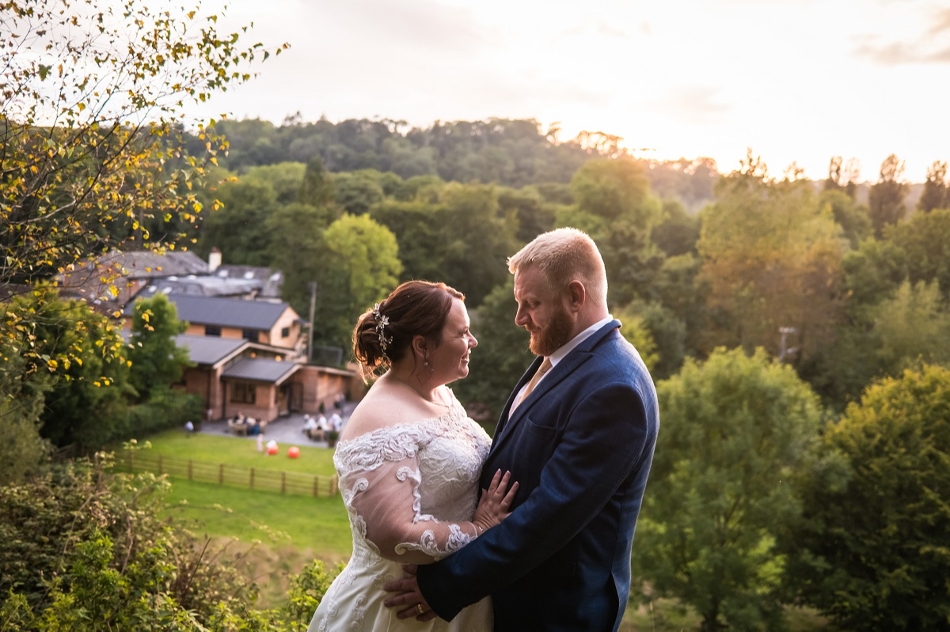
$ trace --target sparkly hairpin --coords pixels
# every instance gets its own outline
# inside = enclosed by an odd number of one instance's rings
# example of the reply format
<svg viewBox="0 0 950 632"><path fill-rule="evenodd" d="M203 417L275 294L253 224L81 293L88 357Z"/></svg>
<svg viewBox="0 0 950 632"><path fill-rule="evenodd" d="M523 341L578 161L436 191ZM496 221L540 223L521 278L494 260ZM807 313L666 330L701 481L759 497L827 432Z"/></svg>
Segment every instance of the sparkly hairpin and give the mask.
<svg viewBox="0 0 950 632"><path fill-rule="evenodd" d="M386 353L388 346L392 341L392 337L387 337L385 334L385 328L389 323L389 317L380 313L380 303L375 303L372 311L376 322L375 327L378 337L380 346L383 352L384 359L388 360Z"/></svg>

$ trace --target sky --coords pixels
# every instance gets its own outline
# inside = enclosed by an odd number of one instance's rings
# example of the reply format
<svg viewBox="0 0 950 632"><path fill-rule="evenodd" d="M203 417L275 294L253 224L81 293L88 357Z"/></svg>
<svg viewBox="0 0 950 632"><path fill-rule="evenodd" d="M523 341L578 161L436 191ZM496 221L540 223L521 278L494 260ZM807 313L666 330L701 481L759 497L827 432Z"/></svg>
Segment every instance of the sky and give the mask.
<svg viewBox="0 0 950 632"><path fill-rule="evenodd" d="M811 178L826 178L831 156L858 159L861 180L877 181L881 162L892 152L906 162L905 180L923 182L929 164L950 159L950 1L912 0L463 0L231 0L224 25L255 23L249 37L273 48L286 41L292 48L256 67L259 75L247 85L212 98L201 115L267 119L277 124L298 111L303 121L383 117L422 127L441 121L499 118L537 119L544 131L557 126L564 141L584 130L623 136L622 145L639 157L661 159L712 157L724 173L737 168L749 149L767 163L771 175L780 176L793 162Z"/></svg>

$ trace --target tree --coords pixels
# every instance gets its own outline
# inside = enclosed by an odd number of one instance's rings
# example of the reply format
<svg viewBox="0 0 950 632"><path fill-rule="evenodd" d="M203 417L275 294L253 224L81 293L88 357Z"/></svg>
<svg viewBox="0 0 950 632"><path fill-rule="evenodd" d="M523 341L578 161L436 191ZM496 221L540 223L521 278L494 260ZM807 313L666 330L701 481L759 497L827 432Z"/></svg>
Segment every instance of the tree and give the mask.
<svg viewBox="0 0 950 632"><path fill-rule="evenodd" d="M397 284L402 265L398 257L398 246L396 238L389 230L375 222L367 215L356 216L345 214L326 229L324 235L325 255L321 260L324 267L320 285L321 289L320 299L321 315L325 314L323 340L329 343L346 347L351 337L353 325L360 314L389 293Z"/></svg>
<svg viewBox="0 0 950 632"><path fill-rule="evenodd" d="M828 177L824 182L823 191L834 191L841 192L854 201L857 188L857 180L859 176L859 169L857 160L853 158L849 159L845 164L841 156L835 156L830 159Z"/></svg>
<svg viewBox="0 0 950 632"><path fill-rule="evenodd" d="M1 7L4 26L0 47L3 99L0 108L3 180L0 197L0 283L36 281L73 265L94 249L121 246L97 230L100 224L121 220L139 232L145 218L182 215L190 222L199 210L192 184L201 181L205 167L223 147L220 141L199 124L198 134L205 147L204 157L181 154L184 103L205 101L212 93L251 78L242 67L256 57L269 55L259 44L241 49L239 34L218 34L215 15L202 15L196 10L154 8L138 0L126 0L119 6L86 0L67 0L53 4L40 0L12 0ZM143 233L133 240L141 248L149 238Z"/></svg>
<svg viewBox="0 0 950 632"><path fill-rule="evenodd" d="M324 264L329 253L324 240L327 217L326 208L319 209L309 204L296 202L278 208L265 222L264 231L270 238L268 255L272 267L283 272L284 280L281 289L281 298L290 303L299 314L308 318L311 293L310 283L322 281Z"/></svg>
<svg viewBox="0 0 950 632"><path fill-rule="evenodd" d="M361 215L366 213L376 204L382 201L385 193L379 183L380 172L372 170L362 170L349 173L339 173L334 175L332 181L336 204L346 212L352 215Z"/></svg>
<svg viewBox="0 0 950 632"><path fill-rule="evenodd" d="M245 182L257 182L269 185L274 190L276 204L283 205L298 201L303 184L306 168L305 164L294 162L281 162L283 163L248 168L241 176L241 180Z"/></svg>
<svg viewBox="0 0 950 632"><path fill-rule="evenodd" d="M882 302L874 312L875 333L882 344L878 351L883 364L891 375L897 375L903 370L921 362L950 365L950 312L946 311L936 280L928 284L922 281L915 285L906 280L897 290L893 297Z"/></svg>
<svg viewBox="0 0 950 632"><path fill-rule="evenodd" d="M869 214L876 236L880 237L883 233L885 227L896 223L905 217L906 211L904 201L907 185L901 181L904 169L904 163L891 153L882 163L880 171L880 181L871 186L868 199L869 209Z"/></svg>
<svg viewBox="0 0 950 632"><path fill-rule="evenodd" d="M834 189L824 190L820 195L818 202L823 211L827 209L841 229L844 237L849 243L852 249L857 248L860 243L871 234L871 222L866 208L862 205L856 205L853 199L842 190Z"/></svg>
<svg viewBox="0 0 950 632"><path fill-rule="evenodd" d="M663 420L633 556L636 577L651 584L658 595L674 596L695 608L703 618L702 630L737 629L741 630L780 629L780 592L786 559L776 549L785 524L799 514L800 502L793 483L811 464L821 415L817 398L790 367L771 361L761 349L750 358L740 350L718 350L703 365L688 359L680 374L657 385Z"/></svg>
<svg viewBox="0 0 950 632"><path fill-rule="evenodd" d="M225 144L200 122L185 116L188 104L206 101L211 94L251 78L245 66L270 54L258 44L243 48L240 34L218 32L216 15L180 7L161 7L138 0L99 4L93 0L11 0L0 5L3 28L0 37L0 146L4 147L0 160L0 285L16 292L29 292L29 285L67 271L110 248L175 247L169 226L194 227L201 206L196 193ZM35 353L30 336L37 327L61 331L58 312L42 312L51 322L38 323L39 315L21 314L0 333L15 341L15 352L25 356ZM55 347L63 356L50 357L59 369L76 363L82 353L67 345ZM200 154L190 153L184 140L188 129L194 130ZM154 244L145 226L161 226L164 243Z"/></svg>
<svg viewBox="0 0 950 632"><path fill-rule="evenodd" d="M937 209L927 213L916 214L907 221L893 227L888 234L888 240L903 252L907 277L912 283L937 281L945 299L950 299L950 209Z"/></svg>
<svg viewBox="0 0 950 632"><path fill-rule="evenodd" d="M831 617L842 630L945 630L950 616L950 590L945 580L950 574L950 559L945 553L950 547L950 368L925 366L897 377L884 379L868 388L860 402L850 405L840 422L827 428L821 445L828 464L807 479L804 518L797 525L789 545L789 577L804 601Z"/></svg>
<svg viewBox="0 0 950 632"><path fill-rule="evenodd" d="M663 201L663 220L651 230L651 239L668 257L672 257L694 252L700 233L700 222L698 216L688 216L681 203L671 200Z"/></svg>
<svg viewBox="0 0 950 632"><path fill-rule="evenodd" d="M778 356L779 328L792 327L798 332L794 345L800 350L793 360L798 363L829 345L842 310L841 284L843 280L841 261L845 251L840 239L840 229L817 202L811 183L803 180L769 181L765 165L750 157L743 170L722 178L717 187L717 199L702 212L702 229L698 249L703 261L702 277L710 286L710 307L718 312L707 337L716 345L741 346L749 352L760 345Z"/></svg>
<svg viewBox="0 0 950 632"><path fill-rule="evenodd" d="M270 263L269 253L270 239L264 228L268 219L278 207L276 192L270 182L244 178L222 184L218 191L222 204L221 208L214 210L205 218L200 241L200 251L205 254L215 247L221 250L224 261L228 263L267 267Z"/></svg>
<svg viewBox="0 0 950 632"><path fill-rule="evenodd" d="M641 315L630 310L613 310L613 316L623 324L620 330L622 336L636 348L648 370L652 373L660 358L657 352L657 345L646 321Z"/></svg>
<svg viewBox="0 0 950 632"><path fill-rule="evenodd" d="M441 263L440 279L464 293L470 306L478 306L495 287L504 282L509 275L505 261L517 248L514 236L516 225L514 218L499 218L497 192L492 185L465 184L449 183L440 191L439 205L442 211L435 217L442 246L439 250Z"/></svg>
<svg viewBox="0 0 950 632"><path fill-rule="evenodd" d="M302 182L298 194L298 201L304 204L308 204L316 208L328 208L334 203L335 197L333 182L318 156L307 162Z"/></svg>
<svg viewBox="0 0 950 632"><path fill-rule="evenodd" d="M184 333L188 324L178 320L176 307L163 293L153 297L137 301L134 305L131 333L128 350L125 354L131 363L129 381L138 393L140 401L146 401L154 388L168 387L180 381L183 373L183 368L189 364L188 349L176 346L175 336Z"/></svg>
<svg viewBox="0 0 950 632"><path fill-rule="evenodd" d="M928 169L923 192L917 206L918 210L925 212L929 212L935 209L943 209L950 208L950 186L947 182L947 162L935 161Z"/></svg>
<svg viewBox="0 0 950 632"><path fill-rule="evenodd" d="M479 343L472 352L469 376L453 387L470 413L492 426L498 418L514 386L528 368L535 356L529 350L529 336L526 330L514 324L514 318L516 305L513 296L513 278L509 275L505 282L494 288L472 314L472 331Z"/></svg>
<svg viewBox="0 0 950 632"><path fill-rule="evenodd" d="M21 370L20 379L31 383L38 377L42 385L46 376L51 378L49 390L44 393L41 433L57 447L74 444L83 449L96 449L125 431L127 398L132 392L128 382L128 368L122 352L125 343L108 318L95 312L83 301L61 299L54 287L38 286L30 294L15 299L13 311L28 314L32 320L30 334L34 343L28 352L21 352L21 357L29 363Z"/></svg>
<svg viewBox="0 0 950 632"><path fill-rule="evenodd" d="M650 238L652 229L662 220L663 210L660 200L649 194L649 182L640 163L625 157L612 160L593 160L584 165L574 176L571 184L577 208L558 214L557 225L571 225L587 232L598 244L605 262L612 301L624 306L635 298L652 299L651 291L656 275L662 264L663 254Z"/></svg>

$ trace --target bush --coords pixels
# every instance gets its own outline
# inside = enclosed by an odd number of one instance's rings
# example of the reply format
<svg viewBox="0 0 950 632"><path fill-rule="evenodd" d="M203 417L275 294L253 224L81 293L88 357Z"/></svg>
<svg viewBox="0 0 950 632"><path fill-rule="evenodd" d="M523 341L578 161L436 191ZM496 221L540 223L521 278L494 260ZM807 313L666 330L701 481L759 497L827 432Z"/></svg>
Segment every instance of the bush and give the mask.
<svg viewBox="0 0 950 632"><path fill-rule="evenodd" d="M898 379L886 379L868 388L859 404L851 404L838 424L827 431L824 438L825 467L816 470L806 487L805 520L796 530L790 576L804 601L830 616L843 629L869 631L950 629L950 466L950 369L927 365L918 371L907 371Z"/></svg>
<svg viewBox="0 0 950 632"><path fill-rule="evenodd" d="M256 591L222 555L209 552L207 542L202 543L157 519L166 482L149 476L112 475L105 470L109 461L98 454L94 462L83 461L58 467L45 476L26 483L0 487L0 627L4 629L33 630L157 630L277 630L275 612L253 610Z"/></svg>
<svg viewBox="0 0 950 632"><path fill-rule="evenodd" d="M198 396L164 387L152 389L150 398L147 402L129 408L127 421L124 430L114 439L125 439L153 434L159 431L183 426L186 421L198 421L204 418L202 399Z"/></svg>

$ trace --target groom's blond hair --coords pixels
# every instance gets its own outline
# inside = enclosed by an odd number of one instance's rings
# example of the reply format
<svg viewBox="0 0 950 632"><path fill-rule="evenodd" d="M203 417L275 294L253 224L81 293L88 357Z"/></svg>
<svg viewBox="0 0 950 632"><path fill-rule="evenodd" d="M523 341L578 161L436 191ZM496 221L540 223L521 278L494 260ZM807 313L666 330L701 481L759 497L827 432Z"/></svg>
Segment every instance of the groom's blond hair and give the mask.
<svg viewBox="0 0 950 632"><path fill-rule="evenodd" d="M586 233L574 228L560 228L539 235L515 254L508 258L508 270L513 274L536 265L541 270L551 289L559 294L564 292L570 282L576 279L583 284L589 299L596 303L606 305L607 281L604 263L596 244Z"/></svg>

